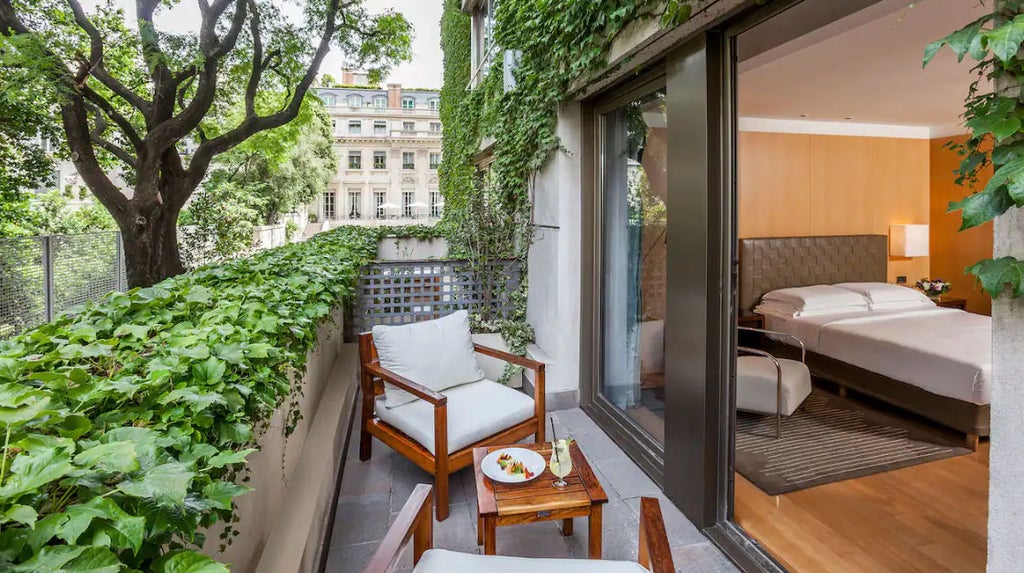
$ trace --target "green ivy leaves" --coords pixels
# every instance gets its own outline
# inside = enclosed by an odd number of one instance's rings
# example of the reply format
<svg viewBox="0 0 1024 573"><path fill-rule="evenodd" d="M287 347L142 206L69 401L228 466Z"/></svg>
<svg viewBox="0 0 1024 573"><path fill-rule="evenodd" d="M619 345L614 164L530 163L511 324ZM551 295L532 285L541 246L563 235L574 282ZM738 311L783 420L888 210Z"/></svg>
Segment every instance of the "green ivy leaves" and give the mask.
<svg viewBox="0 0 1024 573"><path fill-rule="evenodd" d="M1024 141L1020 136L1024 127L1024 98L1020 88L1024 74L1018 54L1024 41L1024 16L1019 2L1003 6L1003 13L983 17L926 47L923 61L926 66L944 46L948 44L961 62L967 55L980 62L976 68L979 77L985 78L1001 89L1004 83L1011 85L1014 92L980 93L978 81L972 85L965 106L965 126L971 130L971 136L966 143L952 146L964 157L957 172L956 183L974 185L982 176L982 169L992 165L995 171L985 186L979 191L949 205L949 211L961 211L961 231L993 220L1010 209L1024 207ZM1022 280L1024 262L1012 257L1004 257L996 260L983 260L967 269L991 296L996 297L1008 292L1014 297L1024 296ZM987 142L994 142L994 150L988 151Z"/></svg>
<svg viewBox="0 0 1024 573"><path fill-rule="evenodd" d="M179 276L149 288L111 295L103 304L87 305L16 338L0 342L0 483L0 571L145 571L199 573L228 571L224 566L197 552L203 541L199 529L234 521L234 499L251 489L234 481L253 452L258 427L295 391L290 373L303 370L307 353L316 343L317 328L352 290L358 268L374 257L382 234L437 235L438 230L341 228L298 243Z"/></svg>
<svg viewBox="0 0 1024 573"><path fill-rule="evenodd" d="M1013 297L1019 297L1024 296L1024 262L1010 256L992 260L983 260L968 268L967 272L975 276L985 291L995 298L1001 296L1007 288Z"/></svg>

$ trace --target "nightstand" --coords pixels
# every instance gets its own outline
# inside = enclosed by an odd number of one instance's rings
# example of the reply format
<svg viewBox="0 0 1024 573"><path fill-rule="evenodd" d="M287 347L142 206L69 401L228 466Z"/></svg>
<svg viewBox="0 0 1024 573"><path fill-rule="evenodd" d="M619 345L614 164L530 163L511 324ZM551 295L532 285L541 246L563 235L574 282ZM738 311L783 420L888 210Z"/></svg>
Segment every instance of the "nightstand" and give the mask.
<svg viewBox="0 0 1024 573"><path fill-rule="evenodd" d="M763 315L755 314L742 314L738 316L737 322L737 326L763 329L765 328L765 319Z"/></svg>
<svg viewBox="0 0 1024 573"><path fill-rule="evenodd" d="M944 297L944 296L935 301L938 306L948 308L957 308L962 310L966 310L966 299L955 297Z"/></svg>

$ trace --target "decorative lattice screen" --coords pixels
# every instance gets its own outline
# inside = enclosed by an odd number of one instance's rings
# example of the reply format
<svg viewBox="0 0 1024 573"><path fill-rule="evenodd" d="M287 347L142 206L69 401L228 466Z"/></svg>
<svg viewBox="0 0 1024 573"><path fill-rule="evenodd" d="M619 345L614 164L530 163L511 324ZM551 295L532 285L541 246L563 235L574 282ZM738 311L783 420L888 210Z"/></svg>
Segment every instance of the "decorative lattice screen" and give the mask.
<svg viewBox="0 0 1024 573"><path fill-rule="evenodd" d="M365 331L379 324L402 324L442 317L456 310L466 309L486 320L507 317L513 309L512 295L518 288L522 279L521 266L516 260L502 260L478 265L465 261L443 260L421 261L377 262L363 268L359 277L354 307L353 326L359 331Z"/></svg>

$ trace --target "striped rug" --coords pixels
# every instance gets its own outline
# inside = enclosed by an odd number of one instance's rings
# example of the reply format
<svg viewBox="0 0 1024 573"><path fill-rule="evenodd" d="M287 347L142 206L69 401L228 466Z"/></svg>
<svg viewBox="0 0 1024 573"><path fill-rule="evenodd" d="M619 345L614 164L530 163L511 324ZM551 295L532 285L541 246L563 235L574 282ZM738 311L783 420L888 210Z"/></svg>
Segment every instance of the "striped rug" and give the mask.
<svg viewBox="0 0 1024 573"><path fill-rule="evenodd" d="M969 449L962 447L962 436L927 426L869 406L816 389L806 401L803 408L784 420L781 439L775 440L775 417L738 412L736 443L736 470L769 495L778 495L838 481L860 477L970 453Z"/></svg>

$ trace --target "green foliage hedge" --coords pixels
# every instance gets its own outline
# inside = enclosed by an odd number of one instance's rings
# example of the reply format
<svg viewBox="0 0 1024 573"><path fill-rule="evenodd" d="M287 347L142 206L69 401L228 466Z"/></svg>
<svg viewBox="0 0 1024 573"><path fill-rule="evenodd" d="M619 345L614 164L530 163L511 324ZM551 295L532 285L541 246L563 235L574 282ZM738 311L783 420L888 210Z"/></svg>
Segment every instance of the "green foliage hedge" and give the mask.
<svg viewBox="0 0 1024 573"><path fill-rule="evenodd" d="M110 295L103 303L88 305L0 345L0 428L4 441L0 470L0 570L13 572L62 571L115 572L119 571L200 572L227 571L224 566L194 550L205 542L197 531L220 522L233 524L233 498L246 492L244 462L271 413L300 388L298 384L319 326L350 292L358 267L375 256L379 237L403 231L342 228L297 243L169 279L152 287ZM222 535L222 543L229 542L233 532L230 524Z"/></svg>

